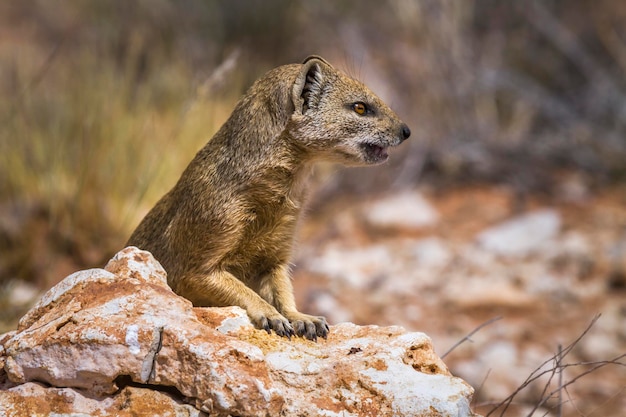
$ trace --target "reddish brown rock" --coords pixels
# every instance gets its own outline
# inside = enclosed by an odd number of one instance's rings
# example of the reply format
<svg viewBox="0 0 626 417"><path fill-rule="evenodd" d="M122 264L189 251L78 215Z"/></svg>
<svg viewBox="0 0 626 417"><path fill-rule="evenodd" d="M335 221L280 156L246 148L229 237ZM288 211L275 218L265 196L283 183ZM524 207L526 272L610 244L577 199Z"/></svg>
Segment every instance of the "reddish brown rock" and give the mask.
<svg viewBox="0 0 626 417"><path fill-rule="evenodd" d="M0 337L0 383L0 415L15 416L60 413L83 413L101 415L131 415L132 411L149 410L145 404L163 404L155 415L201 415L206 412L213 416L299 416L334 415L471 416L469 404L473 390L463 381L450 375L444 363L435 355L429 338L421 333L408 333L398 327L361 327L350 324L333 325L328 340L315 343L299 338L288 340L253 328L244 311L238 308L193 308L190 302L174 294L166 284L165 272L149 253L127 247L115 256L104 269L81 271L70 276L49 291L20 322L17 330Z"/></svg>

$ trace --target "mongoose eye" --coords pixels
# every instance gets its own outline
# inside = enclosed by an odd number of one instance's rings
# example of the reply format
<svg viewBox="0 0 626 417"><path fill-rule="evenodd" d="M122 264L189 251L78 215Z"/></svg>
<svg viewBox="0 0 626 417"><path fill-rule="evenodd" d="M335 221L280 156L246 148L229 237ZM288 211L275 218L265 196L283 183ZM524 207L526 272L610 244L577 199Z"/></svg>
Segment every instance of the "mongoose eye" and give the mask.
<svg viewBox="0 0 626 417"><path fill-rule="evenodd" d="M367 108L365 104L361 102L357 102L352 105L352 108L357 114L362 115L366 114L367 112Z"/></svg>

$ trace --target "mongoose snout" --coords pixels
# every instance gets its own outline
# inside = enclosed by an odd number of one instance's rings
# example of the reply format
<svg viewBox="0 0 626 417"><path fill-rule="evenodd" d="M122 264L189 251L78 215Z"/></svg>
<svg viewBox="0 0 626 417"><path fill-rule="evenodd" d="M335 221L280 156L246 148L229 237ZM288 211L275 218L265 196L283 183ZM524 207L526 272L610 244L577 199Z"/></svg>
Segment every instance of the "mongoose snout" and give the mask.
<svg viewBox="0 0 626 417"><path fill-rule="evenodd" d="M406 124L403 123L401 127L401 129L403 140L405 140L409 138L411 134L411 132L409 128Z"/></svg>
<svg viewBox="0 0 626 417"><path fill-rule="evenodd" d="M362 151L366 156L366 160L374 164L385 162L388 158L388 148L391 147L397 146L407 139L408 139L411 133L409 127L403 122L400 127L400 131L396 138L393 139L389 142L375 140L371 142L367 141L361 144Z"/></svg>
<svg viewBox="0 0 626 417"><path fill-rule="evenodd" d="M197 306L240 306L246 310L252 322L259 328L287 337L298 335L314 340L327 337L329 328L325 318L301 313L296 308L290 276L290 266L295 231L306 196L306 182L316 161L338 162L347 165L372 165L388 160L388 148L397 146L410 136L410 130L385 103L360 82L335 69L321 57L311 56L302 63L278 67L256 81L237 104L230 117L215 135L196 155L175 185L144 218L129 239L128 244L150 251L167 271L169 284L176 293L190 300Z"/></svg>

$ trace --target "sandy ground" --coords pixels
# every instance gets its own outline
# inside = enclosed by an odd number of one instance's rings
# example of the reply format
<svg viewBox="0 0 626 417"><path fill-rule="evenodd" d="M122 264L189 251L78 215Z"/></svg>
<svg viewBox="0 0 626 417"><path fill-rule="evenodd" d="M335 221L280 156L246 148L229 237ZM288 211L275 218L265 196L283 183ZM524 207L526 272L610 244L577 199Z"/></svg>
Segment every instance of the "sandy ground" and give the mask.
<svg viewBox="0 0 626 417"><path fill-rule="evenodd" d="M506 188L491 187L466 188L439 193L428 189L408 190L371 199L345 198L328 203L321 209L311 211L303 225L295 268L295 285L300 308L310 313L325 314L331 323L350 321L360 324L401 325L409 330L426 332L441 356L479 326L486 325L444 357L451 371L476 387L476 409L485 415L533 375L549 371L516 395L510 408L497 408L492 415L528 415L543 398L552 397L532 415L558 415L558 383L569 384L561 392L562 416L623 416L626 409L626 357L585 375L598 362L609 361L626 353L626 189L620 188L594 193L565 182L561 191L552 196L520 198ZM563 372L548 372L558 363L552 359L561 345Z"/></svg>

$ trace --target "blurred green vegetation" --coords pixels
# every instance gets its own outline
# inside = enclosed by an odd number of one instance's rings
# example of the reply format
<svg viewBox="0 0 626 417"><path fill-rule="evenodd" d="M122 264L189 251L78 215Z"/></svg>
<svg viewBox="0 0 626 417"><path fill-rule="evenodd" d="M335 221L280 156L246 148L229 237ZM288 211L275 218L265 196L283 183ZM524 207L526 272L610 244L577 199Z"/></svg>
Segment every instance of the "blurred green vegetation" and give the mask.
<svg viewBox="0 0 626 417"><path fill-rule="evenodd" d="M325 192L375 192L385 187L408 187L423 179L439 184L466 181L507 182L527 193L548 187L556 171L573 170L595 187L626 178L626 2L562 0L518 2L498 0L359 1L310 2L280 0L262 1L160 0L114 1L80 0L22 1L0 2L0 282L29 281L44 289L75 269L99 266L123 245L129 233L154 202L172 186L192 156L221 125L246 87L267 69L318 53L354 76L361 78L393 106L414 131L412 139L393 155L391 164L361 173L360 169L343 171L326 185Z"/></svg>

